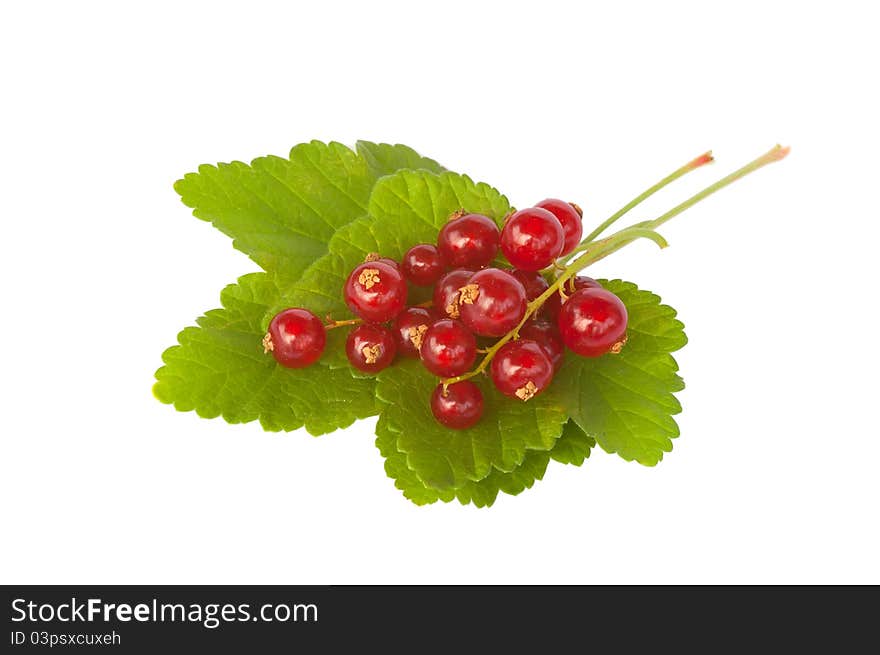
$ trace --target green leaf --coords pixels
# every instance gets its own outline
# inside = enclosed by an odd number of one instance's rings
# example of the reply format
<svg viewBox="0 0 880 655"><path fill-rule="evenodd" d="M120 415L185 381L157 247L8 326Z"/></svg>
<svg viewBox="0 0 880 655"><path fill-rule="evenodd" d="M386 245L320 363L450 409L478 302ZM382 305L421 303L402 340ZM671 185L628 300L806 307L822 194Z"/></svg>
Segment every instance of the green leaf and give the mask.
<svg viewBox="0 0 880 655"><path fill-rule="evenodd" d="M440 490L425 485L412 469L408 468L406 455L397 450L397 434L389 430L387 418L383 413L377 422L376 431L377 437L376 444L385 460L385 470L388 476L395 480L395 486L402 491L405 497L418 505L430 504L440 500L447 503L457 498L462 505L472 503L478 507L487 507L493 505L499 492L516 495L529 488L544 475L550 456L547 451L528 451L521 465L508 472L503 472L493 468L489 475L477 482L467 481L461 488Z"/></svg>
<svg viewBox="0 0 880 655"><path fill-rule="evenodd" d="M308 266L327 252L327 243L338 229L366 212L370 193L377 179L405 166L442 170L436 162L420 156L408 147L360 142L357 153L338 143L326 144L314 141L295 146L287 159L274 156L255 158L250 165L238 161L200 166L197 173L189 173L175 183L175 189L196 217L210 222L221 231L234 239L233 245L249 256L266 271L275 272L283 282L297 279Z"/></svg>
<svg viewBox="0 0 880 655"><path fill-rule="evenodd" d="M199 327L188 327L178 335L179 345L168 349L163 356L166 366L158 370L154 393L159 399L184 411L194 410L204 417L222 416L231 423L259 420L268 430L292 430L304 425L314 435L352 424L355 419L375 414L374 383L370 380L355 380L345 371L327 371L313 366L307 371L282 370L258 349L268 321L267 310L279 306L280 288L287 288L311 264L326 253L329 241L339 228L365 212L372 187L380 177L409 166L441 172L441 166L405 146L359 142L357 153L337 143L324 144L316 141L293 147L289 159L269 156L256 159L249 165L240 162L202 166L176 183L175 187L194 214L234 238L234 245L274 275L247 275L223 291L221 298L224 309L210 311L198 320ZM344 330L328 332L327 358L332 361L343 353Z"/></svg>
<svg viewBox="0 0 880 655"><path fill-rule="evenodd" d="M575 421L570 420L565 424L562 434L551 451L550 456L557 462L579 466L589 457L592 449L596 444L595 439L584 432Z"/></svg>
<svg viewBox="0 0 880 655"><path fill-rule="evenodd" d="M444 172L446 170L434 160L420 155L413 149L401 144L391 145L382 143L378 144L365 141L358 141L356 146L358 153L366 162L371 171L376 178L394 173L402 169L425 170L436 173Z"/></svg>
<svg viewBox="0 0 880 655"><path fill-rule="evenodd" d="M502 472L494 468L486 478L478 482L469 482L461 488L456 490L456 496L461 504L472 503L478 507L488 507L493 505L500 491L510 495L517 495L532 487L536 481L542 479L546 470L550 457L550 452L529 450L521 464L509 472Z"/></svg>
<svg viewBox="0 0 880 655"><path fill-rule="evenodd" d="M241 277L236 284L227 286L221 294L222 309L209 311L197 321L199 327L187 327L178 336L179 344L168 349L163 355L164 366L157 371L154 394L160 401L174 405L180 411L195 411L205 419L221 416L230 423L242 423L258 420L267 431L293 430L303 426L312 434L318 435L352 424L356 419L370 416L376 413L373 380L353 378L347 371L318 366L301 369L289 369L279 366L272 357L263 353L261 341L264 332L261 323L267 307L278 301L279 289L272 277L264 273L255 273Z"/></svg>
<svg viewBox="0 0 880 655"><path fill-rule="evenodd" d="M336 143L311 142L294 147L288 158L262 157L248 165L238 162L203 167L174 185L195 215L234 238L234 244L267 271L242 277L221 294L222 309L211 310L179 334L178 344L166 350L153 392L162 401L206 417L222 416L231 423L259 420L267 430L292 430L303 426L313 434L322 434L378 413L376 444L385 460L385 470L405 496L419 505L452 500L483 507L492 505L500 492L515 495L542 479L550 460L581 466L597 442L607 451L649 465L657 464L679 433L673 417L681 408L673 394L684 387L671 353L686 344L682 325L656 295L619 280L603 283L623 300L629 311L628 343L620 354L586 359L567 354L552 387L526 404L501 396L486 378L474 378L484 394L483 420L470 430L450 431L433 420L428 398L438 382L415 360L400 361L374 378L350 369L344 354L345 328L330 330L323 365L298 370L284 369L262 351L261 340L270 317L285 306L303 306L341 320L350 316L341 294L348 272L372 251L398 260L412 244L433 241L450 214L460 208L486 214L500 224L511 205L496 189L451 172L405 146L359 142L355 151ZM427 290L411 288L410 303L425 299Z"/></svg>
<svg viewBox="0 0 880 655"><path fill-rule="evenodd" d="M678 367L671 353L683 347L687 342L682 323L676 319L676 310L660 303L659 297L628 282L614 280L601 282L605 287L620 297L628 309L628 341L620 354L589 358L568 356L552 385L570 416L585 433L593 437L604 450L649 466L657 464L672 447L672 439L679 435L679 429L672 416L682 410L674 394L685 387L677 373Z"/></svg>
<svg viewBox="0 0 880 655"><path fill-rule="evenodd" d="M410 247L418 243L434 243L440 228L455 210L464 207L471 211L486 214L500 223L511 207L507 199L496 190L484 183L476 184L466 176L448 172L439 175L428 172L405 170L383 178L376 184L369 201L369 212L337 230L329 242L329 254L314 262L283 298L284 303L311 307L318 313L331 313L339 317L351 316L342 298L342 288L349 272L372 251L399 260Z"/></svg>
<svg viewBox="0 0 880 655"><path fill-rule="evenodd" d="M486 183L474 183L468 176L452 173L438 175L417 171L404 170L377 183L369 200L369 215L372 219L360 219L370 222L370 232L381 253L392 258L399 258L415 243L435 243L438 231L447 221L450 214L460 208L487 215L501 225L504 218L511 208L507 198ZM336 249L331 242L331 251L341 252Z"/></svg>
<svg viewBox="0 0 880 655"><path fill-rule="evenodd" d="M396 443L397 435L388 428L388 422L386 417L380 414L376 426L376 445L385 460L384 466L387 476L395 480L395 486L403 492L404 496L417 505L424 505L433 503L440 499L448 503L455 498L455 493L452 489L442 491L427 487L407 465L405 454L398 451Z"/></svg>
<svg viewBox="0 0 880 655"><path fill-rule="evenodd" d="M474 427L464 430L449 430L435 420L429 406L430 395L439 382L417 360L407 360L386 369L378 376L377 396L382 403L381 414L384 426L397 436L397 450L406 455L406 466L428 487L440 490L459 489L469 481L476 482L486 478L494 469L509 473L522 464L529 450L550 451L561 433L566 417L551 394L542 394L527 402L516 402L500 394L487 379L474 379L484 395L484 412L482 418Z"/></svg>

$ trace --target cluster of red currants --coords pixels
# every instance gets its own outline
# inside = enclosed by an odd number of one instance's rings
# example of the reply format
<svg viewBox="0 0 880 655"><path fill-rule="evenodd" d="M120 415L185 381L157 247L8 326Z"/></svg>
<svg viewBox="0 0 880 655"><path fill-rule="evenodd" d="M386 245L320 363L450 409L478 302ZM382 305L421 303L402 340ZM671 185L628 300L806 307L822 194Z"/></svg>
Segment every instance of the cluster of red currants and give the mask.
<svg viewBox="0 0 880 655"><path fill-rule="evenodd" d="M479 352L487 352L490 379L501 393L524 402L546 390L562 361L564 346L580 356L593 357L620 350L626 339L627 312L621 300L589 277L569 277L552 296L546 294L551 284L541 271L553 266L558 257L569 254L579 243L582 233L581 210L576 205L552 198L507 216L501 231L490 217L459 210L440 230L436 244L417 244L408 250L400 263L374 254L352 270L344 286L344 300L358 319L341 323L362 323L349 332L345 352L354 368L373 374L389 366L397 355L420 358L426 369L443 380L432 393L431 408L438 421L449 428L462 429L475 425L483 411L483 398L479 388L467 378ZM308 366L319 358L325 347L327 326L307 309L286 309L273 318L263 344L281 365L293 368ZM433 288L433 301L422 306L407 306L408 284ZM513 269L490 267L500 250ZM479 349L477 338L506 340L503 344ZM529 305L541 296L547 296L539 309Z"/></svg>

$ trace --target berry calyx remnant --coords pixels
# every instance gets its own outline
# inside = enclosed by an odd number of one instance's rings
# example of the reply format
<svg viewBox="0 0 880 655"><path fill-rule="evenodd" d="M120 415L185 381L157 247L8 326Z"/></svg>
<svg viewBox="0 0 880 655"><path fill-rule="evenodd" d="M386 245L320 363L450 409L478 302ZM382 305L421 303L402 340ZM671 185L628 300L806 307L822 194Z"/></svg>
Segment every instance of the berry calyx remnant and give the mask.
<svg viewBox="0 0 880 655"><path fill-rule="evenodd" d="M405 357L418 358L421 345L428 328L435 320L430 311L420 307L409 307L396 318L394 323L395 335L398 352Z"/></svg>
<svg viewBox="0 0 880 655"><path fill-rule="evenodd" d="M446 274L439 279L434 289L433 296L433 307L435 311L449 318L458 319L460 315L460 289L466 285L474 272L466 269L456 269Z"/></svg>

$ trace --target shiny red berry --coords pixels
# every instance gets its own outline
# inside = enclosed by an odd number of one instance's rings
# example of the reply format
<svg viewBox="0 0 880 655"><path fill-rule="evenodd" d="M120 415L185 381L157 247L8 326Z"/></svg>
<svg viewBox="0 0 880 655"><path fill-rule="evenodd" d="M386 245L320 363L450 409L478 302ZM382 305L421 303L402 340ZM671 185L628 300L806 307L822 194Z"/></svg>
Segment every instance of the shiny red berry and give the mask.
<svg viewBox="0 0 880 655"><path fill-rule="evenodd" d="M419 286L429 286L435 283L445 271L445 264L441 255L436 246L429 244L418 244L409 249L404 255L401 265L405 277L413 284Z"/></svg>
<svg viewBox="0 0 880 655"><path fill-rule="evenodd" d="M372 324L364 324L352 329L347 338L345 348L349 362L356 368L362 371L375 374L390 365L394 358L397 349L394 336L391 330L383 326Z"/></svg>
<svg viewBox="0 0 880 655"><path fill-rule="evenodd" d="M536 342L526 339L520 339L508 343L501 347L492 359L490 367L490 375L497 389L503 394L523 401L527 401L547 388L552 380L554 369L544 350Z"/></svg>
<svg viewBox="0 0 880 655"><path fill-rule="evenodd" d="M278 363L289 368L303 368L313 363L322 355L326 342L326 331L322 322L309 310L298 308L291 308L278 313L270 322L268 332L263 340L264 352L270 352Z"/></svg>
<svg viewBox="0 0 880 655"><path fill-rule="evenodd" d="M450 318L458 319L460 315L459 306L459 289L467 284L474 271L463 269L456 269L446 274L439 279L434 289L433 296L433 307L436 312Z"/></svg>
<svg viewBox="0 0 880 655"><path fill-rule="evenodd" d="M578 207L570 203L558 199L548 198L536 204L535 206L549 211L554 214L559 221L563 229L564 235L564 244L562 250L561 255L565 255L571 252L579 243L582 237L583 230L581 214Z"/></svg>
<svg viewBox="0 0 880 655"><path fill-rule="evenodd" d="M446 264L451 267L480 267L488 265L495 257L499 246L500 232L494 221L488 217L480 214L465 214L458 217L453 216L441 229L438 235L437 246Z"/></svg>
<svg viewBox="0 0 880 655"><path fill-rule="evenodd" d="M558 316L558 325L564 344L572 351L582 356L595 357L608 352L619 352L626 341L627 311L622 301L614 294L604 289L586 288L576 292L563 304Z"/></svg>
<svg viewBox="0 0 880 655"><path fill-rule="evenodd" d="M539 296L548 289L549 285L546 279L540 273L533 271L524 271L519 269L515 269L510 272L523 286L525 290L527 301L535 300Z"/></svg>
<svg viewBox="0 0 880 655"><path fill-rule="evenodd" d="M461 319L465 326L480 336L501 337L516 326L524 316L527 303L524 286L511 273L495 268L487 268L473 274L467 282L460 290L459 303Z"/></svg>
<svg viewBox="0 0 880 655"><path fill-rule="evenodd" d="M565 237L562 227L558 219L549 210L538 208L528 208L516 212L505 222L501 235L501 250L509 262L516 268L528 271L536 271L547 267L561 254Z"/></svg>
<svg viewBox="0 0 880 655"><path fill-rule="evenodd" d="M430 401L432 412L438 422L451 429L466 429L477 423L482 415L483 407L483 396L476 384L469 380L465 380L454 384L449 385L444 392L442 383L437 386L433 392Z"/></svg>
<svg viewBox="0 0 880 655"><path fill-rule="evenodd" d="M384 322L392 319L404 309L407 296L407 286L402 274L398 269L385 262L376 260L360 264L351 272L344 286L344 299L351 311L368 322Z"/></svg>
<svg viewBox="0 0 880 655"><path fill-rule="evenodd" d="M423 364L430 372L439 377L453 377L468 372L475 360L477 347L475 337L460 322L448 319L443 319L430 326L424 336L420 349L420 353Z"/></svg>
<svg viewBox="0 0 880 655"><path fill-rule="evenodd" d="M407 357L419 357L419 350L425 334L429 326L434 323L436 319L427 309L419 307L410 307L405 310L395 319L394 330L398 353Z"/></svg>
<svg viewBox="0 0 880 655"><path fill-rule="evenodd" d="M564 285L563 289L568 296L578 290L586 288L602 288L601 284L592 278L585 276L577 276L566 281ZM542 306L541 312L550 320L555 323L558 319L559 310L561 306L561 299L559 293L553 293L545 302Z"/></svg>
<svg viewBox="0 0 880 655"><path fill-rule="evenodd" d="M528 321L519 332L520 338L535 341L544 351L552 363L554 371L557 371L563 360L564 346L558 327L555 324L545 320Z"/></svg>

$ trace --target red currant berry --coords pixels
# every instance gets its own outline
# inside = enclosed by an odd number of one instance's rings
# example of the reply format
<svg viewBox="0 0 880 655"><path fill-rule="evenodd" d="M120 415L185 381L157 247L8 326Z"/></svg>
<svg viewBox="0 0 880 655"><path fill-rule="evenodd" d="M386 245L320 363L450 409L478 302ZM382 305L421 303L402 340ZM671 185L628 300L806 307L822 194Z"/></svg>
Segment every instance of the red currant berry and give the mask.
<svg viewBox="0 0 880 655"><path fill-rule="evenodd" d="M548 289L549 285L545 278L538 272L515 269L510 273L523 285L525 290L527 301L535 300L539 296Z"/></svg>
<svg viewBox="0 0 880 655"><path fill-rule="evenodd" d="M564 235L564 244L562 250L561 255L565 255L571 252L579 243L582 237L583 230L581 214L576 206L570 203L557 199L549 198L538 203L534 206L550 211L559 221L563 229Z"/></svg>
<svg viewBox="0 0 880 655"><path fill-rule="evenodd" d="M326 344L326 331L322 322L309 310L298 308L291 308L280 312L271 320L268 331L263 340L264 352L270 352L278 363L289 368L300 368L308 366L313 363L321 356Z"/></svg>
<svg viewBox="0 0 880 655"><path fill-rule="evenodd" d="M349 275L344 288L344 296L346 303L353 313L370 322L384 322L392 319L404 309L407 295L406 282L398 269L382 261L371 261L358 265Z"/></svg>
<svg viewBox="0 0 880 655"><path fill-rule="evenodd" d="M535 341L543 350L553 365L554 372L558 369L562 362L564 350L564 345L557 326L549 321L542 320L528 321L519 332L520 338Z"/></svg>
<svg viewBox="0 0 880 655"><path fill-rule="evenodd" d="M614 294L604 289L586 288L576 292L563 304L558 316L558 325L564 344L570 349L581 356L594 357L609 352L619 352L624 344L627 324L627 311L621 300Z"/></svg>
<svg viewBox="0 0 880 655"><path fill-rule="evenodd" d="M419 357L419 350L425 334L429 326L436 320L428 310L420 307L409 307L395 319L394 328L398 352L402 355L408 357Z"/></svg>
<svg viewBox="0 0 880 655"><path fill-rule="evenodd" d="M441 229L438 236L437 246L446 264L452 267L480 267L488 265L495 257L499 246L500 232L494 221L488 217L480 214L465 214L459 217L453 216Z"/></svg>
<svg viewBox="0 0 880 655"><path fill-rule="evenodd" d="M420 353L423 364L430 372L439 377L452 377L463 374L470 369L476 358L476 341L474 336L458 321L443 319L430 326L424 335L420 349Z"/></svg>
<svg viewBox="0 0 880 655"><path fill-rule="evenodd" d="M466 429L477 423L482 415L483 407L483 396L477 385L467 379L460 382L449 385L444 392L442 383L436 387L432 394L430 403L432 411L437 421L449 428L456 429Z"/></svg>
<svg viewBox="0 0 880 655"><path fill-rule="evenodd" d="M527 339L521 339L507 343L500 348L491 362L490 373L496 388L504 395L526 401L543 391L551 382L553 375L553 365L543 349L535 342Z"/></svg>
<svg viewBox="0 0 880 655"><path fill-rule="evenodd" d="M439 279L435 287L433 294L433 307L436 312L450 318L459 318L460 314L459 303L459 289L466 285L471 276L474 274L473 271L462 269L456 269L446 274Z"/></svg>
<svg viewBox="0 0 880 655"><path fill-rule="evenodd" d="M495 268L487 268L472 275L465 285L460 288L459 303L461 319L465 326L480 336L501 337L519 324L525 313L527 303L525 290L523 286L511 273Z"/></svg>
<svg viewBox="0 0 880 655"><path fill-rule="evenodd" d="M504 255L515 268L530 271L536 271L547 267L561 254L565 236L559 220L549 211L539 208L528 208L514 213L506 222L501 234L501 249Z"/></svg>
<svg viewBox="0 0 880 655"><path fill-rule="evenodd" d="M586 288L603 288L595 279L585 276L577 276L565 282L563 289L568 296L578 290ZM559 293L553 293L545 302L542 306L542 311L552 322L556 323L561 305L561 299Z"/></svg>
<svg viewBox="0 0 880 655"><path fill-rule="evenodd" d="M350 363L356 368L367 373L377 373L390 365L394 358L397 349L393 332L385 327L373 324L364 324L352 329L347 338L345 346L346 354Z"/></svg>
<svg viewBox="0 0 880 655"><path fill-rule="evenodd" d="M407 251L402 260L402 269L405 276L412 284L419 286L430 286L438 280L445 270L445 265L439 250L432 244L418 244Z"/></svg>

